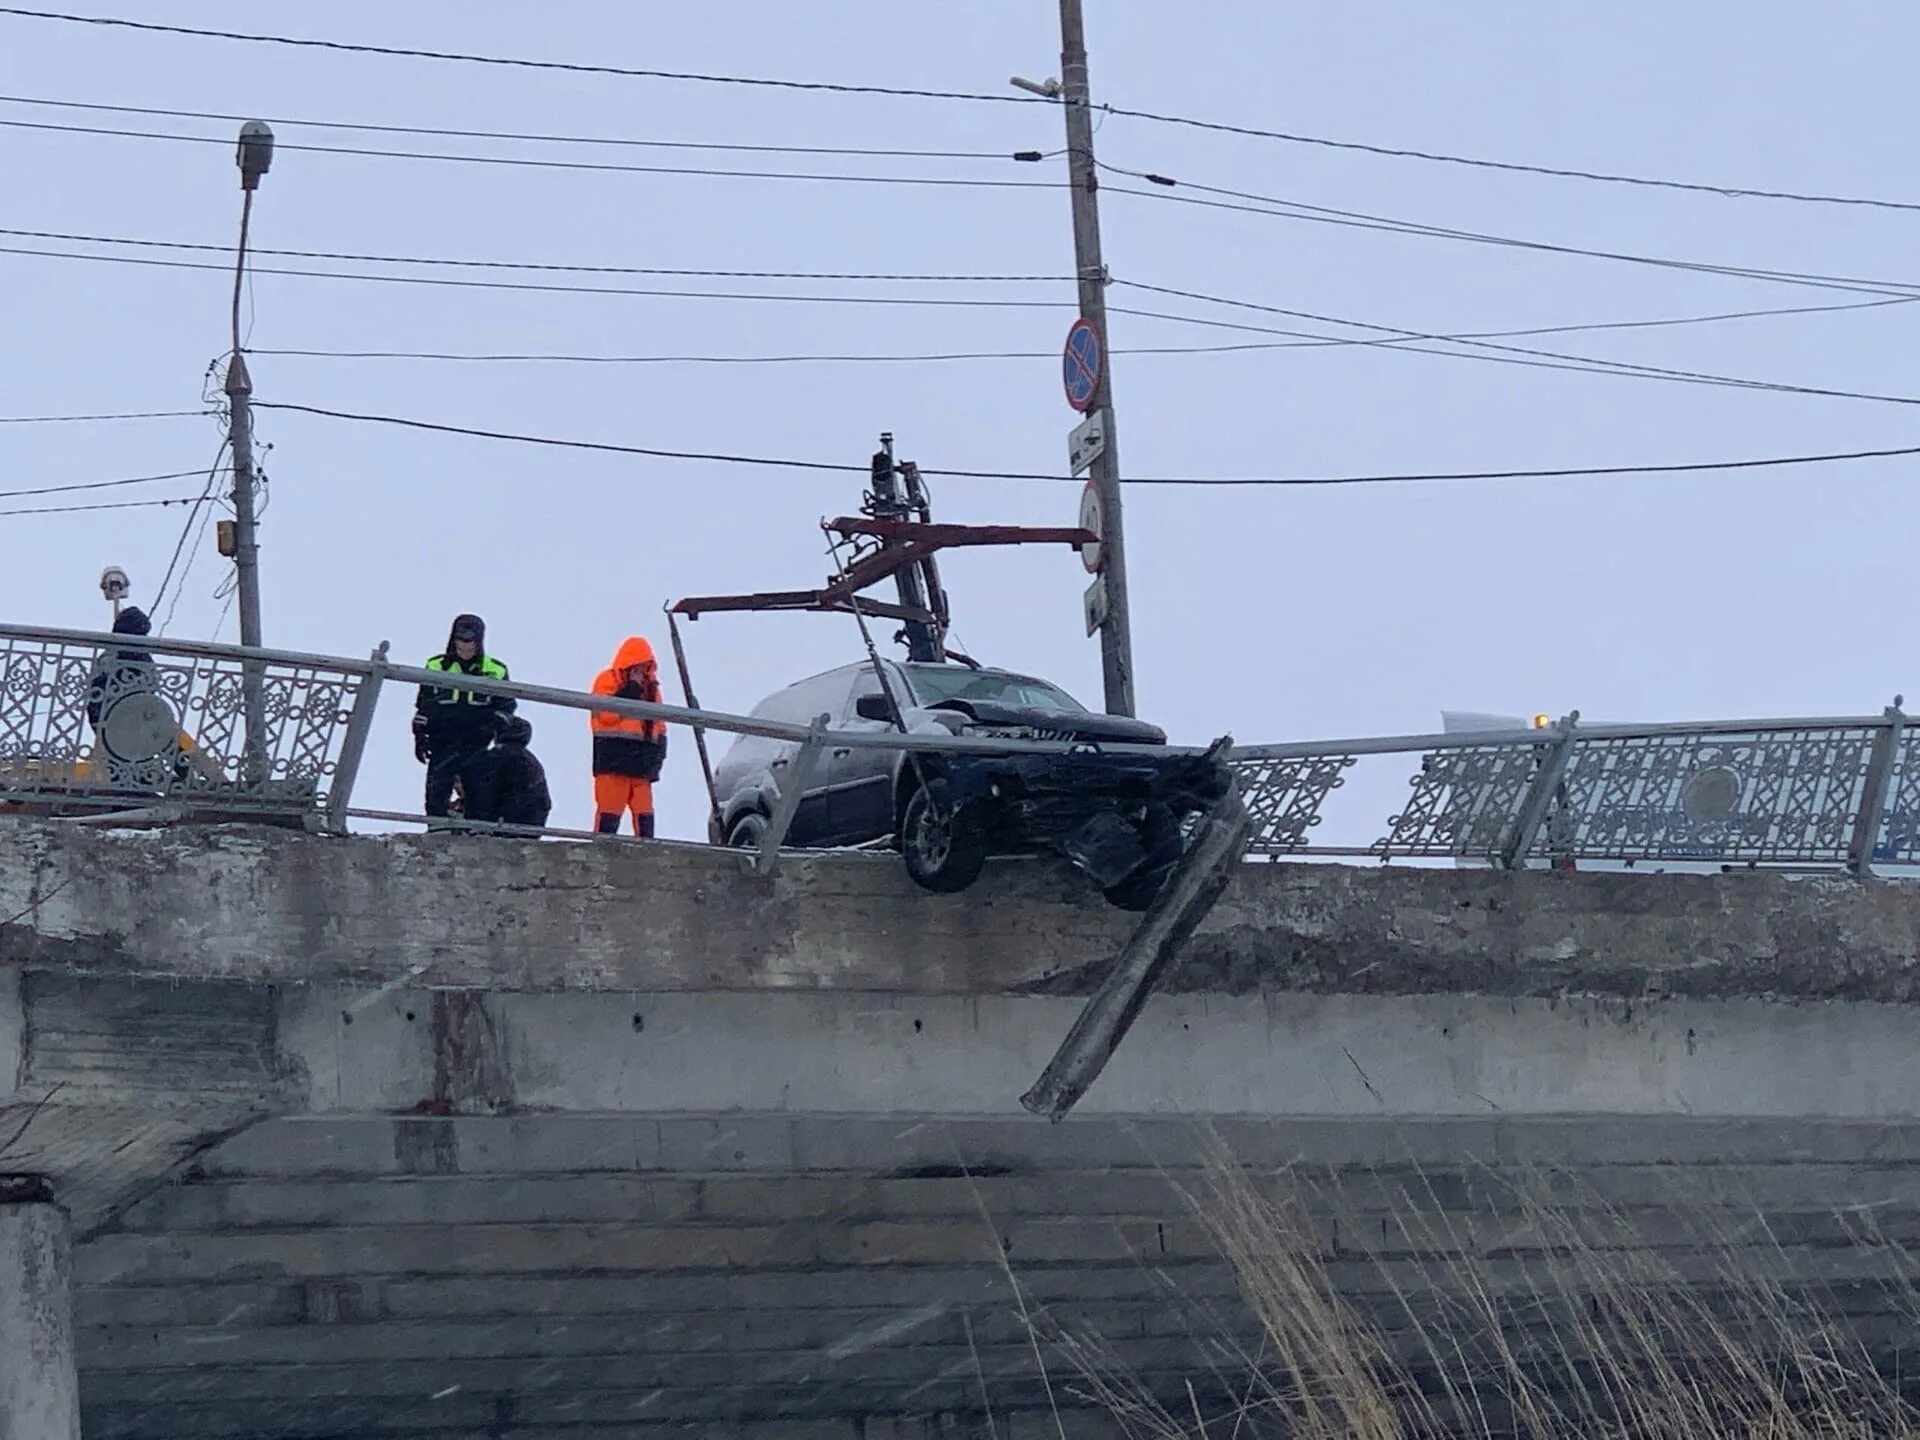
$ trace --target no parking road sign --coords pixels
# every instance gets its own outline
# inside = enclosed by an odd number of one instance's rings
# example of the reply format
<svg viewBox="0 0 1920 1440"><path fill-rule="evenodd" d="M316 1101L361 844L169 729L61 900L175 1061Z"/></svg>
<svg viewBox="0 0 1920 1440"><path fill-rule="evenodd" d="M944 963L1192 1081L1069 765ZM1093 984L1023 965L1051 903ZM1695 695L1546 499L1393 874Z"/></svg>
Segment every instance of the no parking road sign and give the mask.
<svg viewBox="0 0 1920 1440"><path fill-rule="evenodd" d="M1103 364L1103 346L1100 336L1091 322L1083 317L1075 321L1067 336L1063 353L1063 382L1067 403L1076 411L1084 413L1091 409L1100 386Z"/></svg>

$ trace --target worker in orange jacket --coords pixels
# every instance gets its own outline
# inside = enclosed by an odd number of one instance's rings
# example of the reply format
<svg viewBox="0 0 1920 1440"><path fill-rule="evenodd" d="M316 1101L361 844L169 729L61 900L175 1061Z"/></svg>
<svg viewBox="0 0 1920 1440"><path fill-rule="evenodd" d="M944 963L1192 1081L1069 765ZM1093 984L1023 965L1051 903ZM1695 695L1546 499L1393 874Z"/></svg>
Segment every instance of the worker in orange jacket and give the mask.
<svg viewBox="0 0 1920 1440"><path fill-rule="evenodd" d="M594 710L590 714L595 801L595 831L612 835L618 833L623 813L631 812L635 835L648 839L655 835L652 785L660 776L667 750L667 733L664 721L642 720L611 711ZM610 667L594 678L592 694L662 703L655 652L647 639L631 635L620 644Z"/></svg>

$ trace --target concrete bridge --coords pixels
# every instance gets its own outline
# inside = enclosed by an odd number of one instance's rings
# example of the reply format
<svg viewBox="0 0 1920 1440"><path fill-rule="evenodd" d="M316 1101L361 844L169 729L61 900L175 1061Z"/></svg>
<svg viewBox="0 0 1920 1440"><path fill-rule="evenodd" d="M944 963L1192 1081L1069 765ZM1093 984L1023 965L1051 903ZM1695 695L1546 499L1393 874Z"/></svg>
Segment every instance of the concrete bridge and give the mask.
<svg viewBox="0 0 1920 1440"><path fill-rule="evenodd" d="M959 899L919 893L887 859L795 859L768 877L703 847L539 844L467 837L341 838L244 827L129 832L12 820L0 824L0 1411L20 1437L90 1438L361 1436L581 1440L692 1433L854 1440L1110 1433L1090 1375L1102 1368L1212 1414L1240 1405L1260 1334L1193 1196L1217 1144L1257 1172L1313 1176L1307 1219L1331 1279L1363 1313L1405 1313L1436 1247L1519 1268L1553 1245L1518 1193L1535 1180L1631 1223L1635 1241L1685 1267L1697 1226L1710 1223L1829 1297L1890 1371L1913 1325L1889 1297L1920 1228L1920 1048L1914 1042L1920 888L1752 873L1709 878L1291 865L1247 865L1077 1112L1053 1127L1018 1106L1131 923L1047 865L1009 862Z"/></svg>

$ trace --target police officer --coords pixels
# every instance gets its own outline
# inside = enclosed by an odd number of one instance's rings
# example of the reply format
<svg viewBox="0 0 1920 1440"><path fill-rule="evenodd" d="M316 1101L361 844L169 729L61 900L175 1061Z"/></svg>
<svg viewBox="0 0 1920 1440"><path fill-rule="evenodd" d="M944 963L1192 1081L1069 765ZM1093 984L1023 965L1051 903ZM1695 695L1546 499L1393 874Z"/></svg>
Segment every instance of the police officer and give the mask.
<svg viewBox="0 0 1920 1440"><path fill-rule="evenodd" d="M453 788L457 780L471 801L489 781L486 753L500 725L517 708L514 698L461 689L456 682L445 686L421 685L412 722L416 759L427 765L424 810L429 817L448 817ZM506 665L485 652L485 622L474 614L460 614L453 620L446 651L426 661L427 670L499 680L510 678Z"/></svg>

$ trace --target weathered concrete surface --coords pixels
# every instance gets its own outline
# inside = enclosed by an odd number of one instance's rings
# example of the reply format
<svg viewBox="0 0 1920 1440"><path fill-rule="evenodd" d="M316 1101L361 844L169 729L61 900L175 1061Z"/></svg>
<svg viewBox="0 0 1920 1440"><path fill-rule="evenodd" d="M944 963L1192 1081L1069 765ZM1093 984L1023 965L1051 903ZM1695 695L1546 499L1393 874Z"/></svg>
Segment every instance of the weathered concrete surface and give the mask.
<svg viewBox="0 0 1920 1440"><path fill-rule="evenodd" d="M10 1195L10 1186L0 1183L0 1435L6 1440L81 1440L81 1418L75 1354L72 1290L72 1256L67 1216L55 1205Z"/></svg>
<svg viewBox="0 0 1920 1440"><path fill-rule="evenodd" d="M1639 1266L1659 1266L1710 1308L1735 1275L1781 1286L1838 1321L1877 1358L1910 1346L1920 1220L1920 1125L1636 1118L1244 1119L1203 1128L1186 1119L1073 1116L1056 1128L1029 1119L898 1115L326 1119L271 1121L225 1144L77 1252L82 1388L89 1440L311 1440L352 1435L451 1440L733 1440L1057 1440L1050 1405L1060 1404L1072 1440L1109 1435L1084 1400L1087 1359L1107 1360L1211 1434L1271 1435L1236 1423L1262 1338L1202 1217L1206 1160L1218 1143L1263 1180L1283 1168L1307 1183L1300 1223L1274 1240L1316 1256L1353 1310L1381 1328L1387 1352L1418 1366L1436 1320L1478 1362L1463 1266L1513 1315L1511 1344L1547 1346L1566 1307L1591 1303L1587 1271L1565 1264L1538 1204Z"/></svg>
<svg viewBox="0 0 1920 1440"><path fill-rule="evenodd" d="M1832 1298L1876 1360L1911 1342L1911 1248L1920 1244L1920 1047L1913 1043L1920 890L1844 881L1526 874L1304 866L1246 867L1074 1118L1052 1128L1017 1105L1131 923L1070 876L1040 864L1005 865L961 898L921 894L888 858L791 860L769 881L726 854L678 846L541 845L463 838L337 840L258 830L115 834L15 821L0 826L0 1169L50 1175L80 1230L82 1396L90 1436L604 1440L694 1433L785 1440L918 1440L980 1433L1039 1440L1075 1366L1027 1328L1083 1324L1160 1393L1225 1413L1245 1389L1218 1369L1220 1326L1231 1344L1259 1344L1187 1202L1210 1124L1251 1164L1312 1167L1337 1183L1341 1213L1315 1211L1309 1243L1357 1305L1388 1308L1429 1278L1382 1212L1413 1198L1430 1232L1522 1279L1553 1247L1511 1197L1527 1174L1643 1227L1643 1244L1704 1286L1725 1273L1685 1228L1704 1217Z"/></svg>
<svg viewBox="0 0 1920 1440"><path fill-rule="evenodd" d="M86 973L298 983L372 982L493 990L869 990L900 994L1085 994L1132 924L1071 875L1041 862L1003 864L967 895L943 899L917 891L888 857L792 860L772 879L745 872L740 857L699 847L536 844L465 837L331 839L253 828L120 834L8 819L0 826L0 962ZM1722 876L1500 874L1470 870L1291 865L1245 867L1167 985L1173 991L1403 994L1769 996L1911 1003L1920 993L1920 887L1747 873Z"/></svg>

